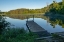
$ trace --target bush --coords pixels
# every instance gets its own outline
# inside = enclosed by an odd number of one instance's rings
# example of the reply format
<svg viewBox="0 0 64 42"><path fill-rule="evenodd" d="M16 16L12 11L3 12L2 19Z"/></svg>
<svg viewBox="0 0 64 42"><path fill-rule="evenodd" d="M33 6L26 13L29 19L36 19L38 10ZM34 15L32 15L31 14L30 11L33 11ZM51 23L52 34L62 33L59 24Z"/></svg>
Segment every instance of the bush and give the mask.
<svg viewBox="0 0 64 42"><path fill-rule="evenodd" d="M32 33L27 33L24 29L14 28L10 28L12 29L9 28L5 30L4 30L0 36L0 42L34 42L34 40L37 36L36 35Z"/></svg>

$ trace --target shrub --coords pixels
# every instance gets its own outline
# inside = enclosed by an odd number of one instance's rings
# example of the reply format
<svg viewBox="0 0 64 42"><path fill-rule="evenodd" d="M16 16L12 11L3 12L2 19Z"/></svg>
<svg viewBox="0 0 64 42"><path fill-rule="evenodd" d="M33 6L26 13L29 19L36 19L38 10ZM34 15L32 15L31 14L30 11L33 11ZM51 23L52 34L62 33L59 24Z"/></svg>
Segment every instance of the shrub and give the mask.
<svg viewBox="0 0 64 42"><path fill-rule="evenodd" d="M27 33L24 29L16 28L10 28L12 29L9 28L5 30L4 30L0 36L0 42L34 42L34 39L38 36L32 33Z"/></svg>

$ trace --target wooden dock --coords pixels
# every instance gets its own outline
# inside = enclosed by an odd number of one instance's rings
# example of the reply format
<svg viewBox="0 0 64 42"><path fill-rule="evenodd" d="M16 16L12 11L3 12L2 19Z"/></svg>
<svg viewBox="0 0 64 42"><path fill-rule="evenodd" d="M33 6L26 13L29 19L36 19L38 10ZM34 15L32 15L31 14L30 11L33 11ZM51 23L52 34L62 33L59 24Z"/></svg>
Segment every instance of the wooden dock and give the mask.
<svg viewBox="0 0 64 42"><path fill-rule="evenodd" d="M49 33L43 28L36 23L37 22L31 21L27 21L26 24L29 30L30 31L39 35L40 36L50 36L50 33Z"/></svg>

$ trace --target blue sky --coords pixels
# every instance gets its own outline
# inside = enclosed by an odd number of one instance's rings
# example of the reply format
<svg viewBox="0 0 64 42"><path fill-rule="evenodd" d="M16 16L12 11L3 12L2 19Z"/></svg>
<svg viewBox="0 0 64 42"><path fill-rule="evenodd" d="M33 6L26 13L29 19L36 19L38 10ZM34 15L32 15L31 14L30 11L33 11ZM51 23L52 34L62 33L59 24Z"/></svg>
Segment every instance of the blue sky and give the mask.
<svg viewBox="0 0 64 42"><path fill-rule="evenodd" d="M45 3L49 3L49 4L53 2L53 0L0 0L0 10L3 11L7 11L20 8L26 8L33 9L42 8L46 6L47 4ZM63 1L61 0L55 0L58 2Z"/></svg>

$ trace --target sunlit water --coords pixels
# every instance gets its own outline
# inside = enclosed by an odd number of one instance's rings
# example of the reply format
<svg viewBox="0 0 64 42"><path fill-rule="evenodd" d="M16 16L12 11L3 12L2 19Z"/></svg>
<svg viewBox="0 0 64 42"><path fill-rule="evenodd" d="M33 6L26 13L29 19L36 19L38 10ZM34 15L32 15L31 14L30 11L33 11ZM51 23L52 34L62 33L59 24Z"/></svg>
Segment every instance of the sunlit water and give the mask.
<svg viewBox="0 0 64 42"><path fill-rule="evenodd" d="M52 23L48 22L49 21L43 18L34 18L34 21L39 25L46 30L51 33L56 32L63 32L64 30L64 28L61 26L57 24L56 23L55 27L54 29L52 25L49 25ZM10 23L11 23L11 26L9 27L16 28L14 27L19 28L25 28L23 29L27 30L26 23L27 19L22 19L24 20L20 19L15 19L17 18L13 19L15 18L6 17L6 19L5 20ZM29 18L29 22L31 20L33 20L33 18Z"/></svg>

